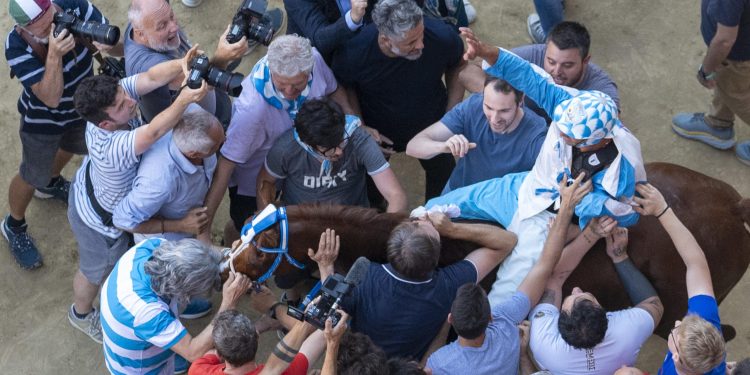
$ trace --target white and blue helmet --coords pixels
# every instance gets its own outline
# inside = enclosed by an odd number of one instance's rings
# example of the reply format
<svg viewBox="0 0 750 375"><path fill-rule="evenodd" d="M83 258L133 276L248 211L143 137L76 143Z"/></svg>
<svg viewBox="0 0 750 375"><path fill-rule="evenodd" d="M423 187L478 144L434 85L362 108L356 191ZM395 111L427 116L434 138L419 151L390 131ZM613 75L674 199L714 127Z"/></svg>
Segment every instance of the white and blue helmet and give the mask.
<svg viewBox="0 0 750 375"><path fill-rule="evenodd" d="M586 141L577 145L578 147L598 144L603 138L611 138L612 130L615 126L622 126L618 118L618 109L611 97L599 91L581 91L579 95L564 101L555 107L553 120L562 133L571 138Z"/></svg>

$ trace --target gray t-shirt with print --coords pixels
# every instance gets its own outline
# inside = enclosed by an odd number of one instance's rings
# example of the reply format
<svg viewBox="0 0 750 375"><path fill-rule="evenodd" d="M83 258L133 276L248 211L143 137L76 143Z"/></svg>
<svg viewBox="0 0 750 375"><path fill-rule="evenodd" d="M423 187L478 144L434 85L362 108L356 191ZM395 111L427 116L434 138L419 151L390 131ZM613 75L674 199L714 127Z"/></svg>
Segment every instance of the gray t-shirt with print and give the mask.
<svg viewBox="0 0 750 375"><path fill-rule="evenodd" d="M357 128L348 141L341 159L332 163L330 174L321 171L321 162L300 146L294 138L292 129L279 136L266 157L265 168L272 176L281 181L282 200L286 205L321 202L369 207L366 188L366 174L375 175L390 167L376 143L363 128Z"/></svg>

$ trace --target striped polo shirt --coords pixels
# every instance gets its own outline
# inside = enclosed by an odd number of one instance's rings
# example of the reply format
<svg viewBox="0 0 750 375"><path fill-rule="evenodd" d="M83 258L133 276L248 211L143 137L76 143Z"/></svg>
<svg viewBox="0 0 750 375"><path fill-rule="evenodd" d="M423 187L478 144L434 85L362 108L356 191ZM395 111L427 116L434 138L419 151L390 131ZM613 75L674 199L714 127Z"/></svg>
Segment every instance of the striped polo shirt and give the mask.
<svg viewBox="0 0 750 375"><path fill-rule="evenodd" d="M177 317L178 312L176 303L168 303L158 297L151 287L151 277L144 271L144 264L151 256L155 248L159 247L163 239L148 239L138 244L126 252L120 259L102 286L100 298L101 321L105 361L109 371L114 374L174 374L174 353L170 349L188 333Z"/></svg>
<svg viewBox="0 0 750 375"><path fill-rule="evenodd" d="M34 56L31 46L13 29L7 36L5 44L5 55L12 73L19 79L23 86L23 90L17 104L17 108L22 117L22 131L30 133L57 134L63 133L65 127L84 123L74 108L73 95L78 83L87 77L93 75L91 51L81 43L76 43L74 49L63 56L62 63L64 88L59 104L57 108L50 108L33 94L31 87L42 80L45 70L45 62ZM104 23L108 22L96 7L86 0L55 0L54 3L64 10L72 10L79 19Z"/></svg>
<svg viewBox="0 0 750 375"><path fill-rule="evenodd" d="M131 190L133 181L136 177L139 158L135 152L135 128L141 125L141 121L137 117L129 122L130 130L109 131L101 128L92 123L87 123L85 135L88 152L76 174L75 181L75 202L78 214L84 223L101 234L115 239L123 233L119 229L104 225L100 217L93 208L86 189L86 166L91 163L90 172L94 194L100 206L111 213L115 207ZM120 80L120 85L126 94L136 100L140 99L136 90L137 74Z"/></svg>

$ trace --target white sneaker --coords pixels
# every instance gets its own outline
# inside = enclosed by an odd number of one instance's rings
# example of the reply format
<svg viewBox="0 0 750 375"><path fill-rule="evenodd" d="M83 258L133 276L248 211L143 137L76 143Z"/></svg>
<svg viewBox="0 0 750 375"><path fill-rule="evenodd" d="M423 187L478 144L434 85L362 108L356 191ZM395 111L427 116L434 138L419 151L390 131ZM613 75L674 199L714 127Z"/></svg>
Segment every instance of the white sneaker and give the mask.
<svg viewBox="0 0 750 375"><path fill-rule="evenodd" d="M477 14L475 9L471 3L470 4L470 0L463 0L464 8L465 6L465 11L468 21L469 24L473 23L476 19Z"/></svg>
<svg viewBox="0 0 750 375"><path fill-rule="evenodd" d="M85 318L80 319L76 317L73 311L74 308L72 304L68 312L68 319L71 325L87 335L93 340L99 344L102 344L102 336L99 312L95 307Z"/></svg>
<svg viewBox="0 0 750 375"><path fill-rule="evenodd" d="M202 0L181 0L184 6L191 8L198 7L202 2Z"/></svg>

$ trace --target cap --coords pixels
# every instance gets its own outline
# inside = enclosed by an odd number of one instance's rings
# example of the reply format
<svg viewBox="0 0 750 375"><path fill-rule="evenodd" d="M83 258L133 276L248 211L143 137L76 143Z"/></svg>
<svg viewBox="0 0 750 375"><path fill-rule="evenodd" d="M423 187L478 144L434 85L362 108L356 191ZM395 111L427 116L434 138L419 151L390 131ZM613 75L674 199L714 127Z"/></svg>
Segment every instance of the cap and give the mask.
<svg viewBox="0 0 750 375"><path fill-rule="evenodd" d="M49 8L51 4L50 0L9 0L9 13L18 25L25 26L35 21L43 15L45 11Z"/></svg>

